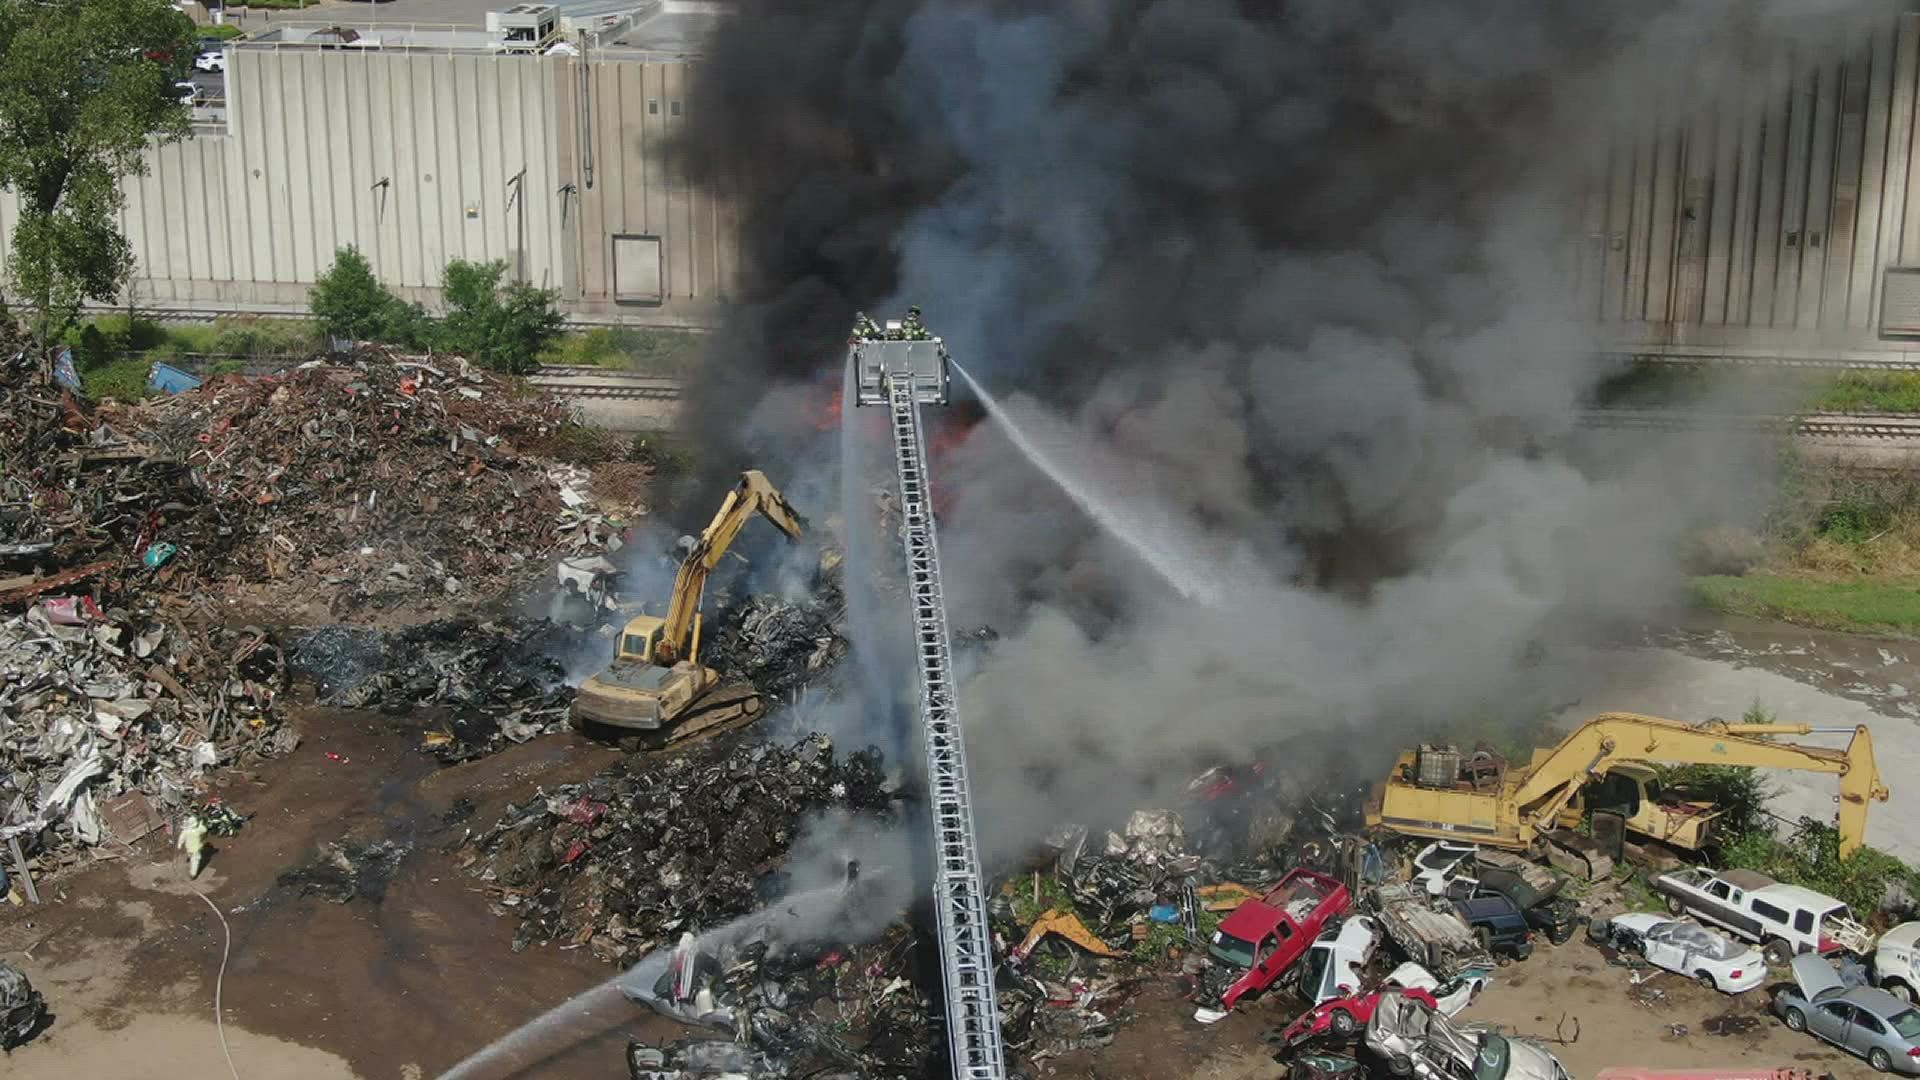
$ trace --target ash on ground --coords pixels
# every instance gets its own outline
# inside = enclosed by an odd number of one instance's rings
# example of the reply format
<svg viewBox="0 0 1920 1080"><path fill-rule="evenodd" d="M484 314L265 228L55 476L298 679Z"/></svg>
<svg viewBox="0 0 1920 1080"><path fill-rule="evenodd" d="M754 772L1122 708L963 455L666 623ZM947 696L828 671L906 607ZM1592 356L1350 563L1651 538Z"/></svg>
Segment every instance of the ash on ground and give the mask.
<svg viewBox="0 0 1920 1080"><path fill-rule="evenodd" d="M287 649L294 672L313 681L321 704L404 715L425 711L423 747L447 764L469 760L539 735L564 729L573 693L561 658L597 647L590 635L546 620L506 618L493 620L450 619L390 632L337 625L304 632L291 638Z"/></svg>

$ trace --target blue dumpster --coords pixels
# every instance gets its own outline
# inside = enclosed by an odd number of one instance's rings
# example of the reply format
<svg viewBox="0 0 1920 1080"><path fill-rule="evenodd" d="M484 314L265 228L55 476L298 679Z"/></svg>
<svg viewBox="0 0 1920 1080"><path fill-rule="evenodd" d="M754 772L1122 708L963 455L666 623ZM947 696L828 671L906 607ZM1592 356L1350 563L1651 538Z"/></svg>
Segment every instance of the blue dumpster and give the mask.
<svg viewBox="0 0 1920 1080"><path fill-rule="evenodd" d="M148 381L148 387L155 391L168 394L177 394L200 388L203 380L187 372L165 363L157 362L151 366Z"/></svg>

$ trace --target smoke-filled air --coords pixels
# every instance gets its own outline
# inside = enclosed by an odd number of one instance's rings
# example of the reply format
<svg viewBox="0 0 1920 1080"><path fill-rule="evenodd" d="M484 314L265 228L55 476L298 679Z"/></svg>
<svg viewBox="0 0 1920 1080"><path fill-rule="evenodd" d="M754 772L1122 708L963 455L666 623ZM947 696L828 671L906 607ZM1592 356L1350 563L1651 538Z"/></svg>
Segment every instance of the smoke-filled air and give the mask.
<svg viewBox="0 0 1920 1080"><path fill-rule="evenodd" d="M1862 2L1629 3L1084 1L1055 4L761 0L724 25L699 71L684 165L733 201L744 225L743 280L688 411L716 475L779 455L788 470L833 467L835 441L775 417L835 395L855 311L895 313L914 303L996 407L940 460L942 547L955 626L990 625L1001 635L976 661L962 699L984 829L999 841L1024 843L1052 823L1150 803L1189 774L1167 763L1302 741L1301 762L1377 777L1387 752L1431 725L1552 704L1526 659L1540 641L1638 623L1674 591L1676 541L1704 510L1722 515L1764 495L1764 475L1701 442L1598 455L1581 448L1572 410L1607 369L1572 284L1584 244L1579 196L1617 132L1686 122L1673 104L1764 98L1768 50L1846 48L1882 7ZM875 731L900 721L873 709Z"/></svg>

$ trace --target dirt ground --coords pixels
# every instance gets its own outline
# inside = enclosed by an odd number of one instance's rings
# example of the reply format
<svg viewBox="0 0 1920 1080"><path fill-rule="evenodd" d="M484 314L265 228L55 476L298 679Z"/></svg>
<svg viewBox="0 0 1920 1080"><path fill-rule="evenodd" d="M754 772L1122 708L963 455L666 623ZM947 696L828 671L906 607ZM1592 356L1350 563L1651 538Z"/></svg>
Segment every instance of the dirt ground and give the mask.
<svg viewBox="0 0 1920 1080"><path fill-rule="evenodd" d="M412 1078L437 1074L539 1012L605 980L611 972L582 951L537 949L511 954L512 922L493 916L475 883L455 869L445 849L459 842L468 826L448 820L457 797L473 800L465 821L489 823L504 804L546 784L572 782L604 767L614 752L569 735L545 737L479 762L445 769L413 750L417 737L382 717L314 713L301 723L306 740L293 755L229 783L222 797L254 818L238 835L216 841L219 850L196 882L159 835L142 848L48 883L40 907L0 908L0 953L23 969L47 998L56 1019L43 1036L10 1055L9 1077L207 1077L228 1075L212 1013L224 941L220 920L194 890L217 903L233 934L222 990L227 1041L242 1077ZM281 874L313 863L319 845L345 837L413 845L382 897L339 904L275 884ZM625 1034L609 1033L542 1067L539 1076L603 1077L616 1068ZM624 1010L617 1018L636 1030L658 1028L653 1018Z"/></svg>
<svg viewBox="0 0 1920 1080"><path fill-rule="evenodd" d="M222 797L253 818L192 883L165 836L45 884L43 906L0 907L0 955L21 967L47 997L56 1019L45 1033L7 1059L6 1075L28 1079L100 1075L136 1080L230 1076L212 1013L225 939L220 919L195 890L217 905L233 935L221 987L225 1036L237 1075L250 1080L432 1077L564 1001L603 985L613 972L581 949L538 947L511 953L512 921L491 915L484 891L453 865L450 848L537 788L582 779L613 761L615 752L569 734L544 737L479 762L445 769L417 751L417 723L370 715L310 711L299 720L305 741L292 756L226 779ZM1729 999L1663 973L1645 984L1666 996L1647 1005L1628 996L1631 974L1578 940L1505 969L1463 1019L1489 1021L1530 1036L1580 1035L1555 1050L1576 1077L1621 1064L1792 1066L1863 1078L1866 1065L1787 1031L1767 1014L1765 992ZM1747 634L1679 643L1682 648L1582 652L1596 685L1588 700L1632 698L1609 707L1734 709L1754 698L1872 723L1884 743L1916 742L1900 691L1920 681L1903 649L1890 664L1874 642L1806 642L1794 631L1792 644ZM1300 1007L1282 995L1253 1003L1214 1027L1200 1027L1172 982L1147 985L1111 1046L1045 1059L1036 1076L1111 1080L1180 1077L1234 1080L1282 1076L1261 1034L1285 1025ZM675 1029L603 989L512 1058L522 1072L494 1068L477 1075L601 1078L620 1075L620 1049L629 1034L661 1039ZM383 893L339 904L278 883L283 874L313 865L320 845L343 839L398 842L408 850ZM1875 820L1897 823L1889 806Z"/></svg>

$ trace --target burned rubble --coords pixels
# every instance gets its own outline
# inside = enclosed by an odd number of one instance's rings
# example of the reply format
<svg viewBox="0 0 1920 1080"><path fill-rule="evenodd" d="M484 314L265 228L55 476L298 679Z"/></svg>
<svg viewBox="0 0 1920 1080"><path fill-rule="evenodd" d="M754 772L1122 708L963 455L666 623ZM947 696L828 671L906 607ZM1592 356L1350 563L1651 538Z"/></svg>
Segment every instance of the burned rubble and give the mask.
<svg viewBox="0 0 1920 1080"><path fill-rule="evenodd" d="M289 661L295 674L311 680L321 705L421 716L425 724L422 747L447 764L468 760L512 744L564 729L572 693L561 656L582 655L599 647L590 634L546 620L507 616L484 621L467 618L444 619L391 632L337 625L300 632L288 640Z"/></svg>
<svg viewBox="0 0 1920 1080"><path fill-rule="evenodd" d="M879 754L871 749L842 754L822 735L780 743L717 739L665 754L636 754L588 781L556 788L509 809L496 825L469 840L462 862L493 888L498 913L519 919L515 949L558 941L589 946L603 960L625 964L673 940L681 931L705 929L754 910L779 895L781 859L799 838L809 815L830 809L890 821L898 798L885 779Z"/></svg>

